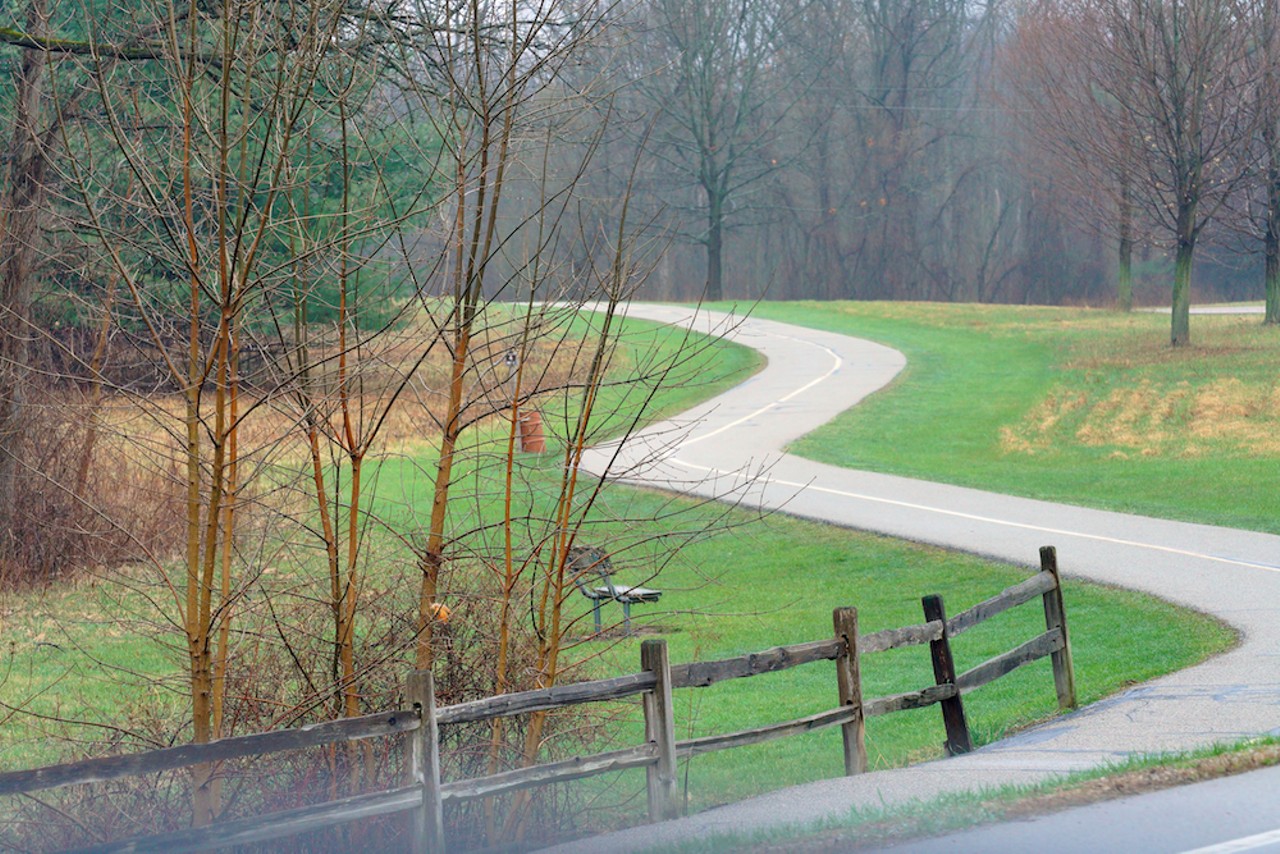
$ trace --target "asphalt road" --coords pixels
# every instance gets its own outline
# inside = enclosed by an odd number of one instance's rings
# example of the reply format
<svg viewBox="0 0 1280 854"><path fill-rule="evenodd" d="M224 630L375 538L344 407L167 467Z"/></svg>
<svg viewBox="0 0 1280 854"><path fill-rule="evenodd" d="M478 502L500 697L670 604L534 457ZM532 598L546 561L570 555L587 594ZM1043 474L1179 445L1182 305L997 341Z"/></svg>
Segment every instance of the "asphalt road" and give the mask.
<svg viewBox="0 0 1280 854"><path fill-rule="evenodd" d="M617 446L595 449L587 466L610 479L780 509L791 514L1033 566L1041 545L1056 545L1063 574L1138 589L1214 615L1235 627L1243 639L1237 648L1202 664L1154 681L965 756L904 769L811 783L675 821L598 837L563 850L620 851L723 832L813 820L844 813L853 805L890 805L953 791L1032 781L1095 766L1133 754L1187 749L1264 733L1280 733L1280 536L1168 521L1025 499L923 481L837 468L785 454L785 446L891 381L906 363L900 353L866 341L752 318L732 326L725 317L670 306L632 305L630 315L716 332L759 350L769 359L767 369L720 397Z"/></svg>
<svg viewBox="0 0 1280 854"><path fill-rule="evenodd" d="M1029 819L993 825L875 850L887 854L1018 854L1070 854L1083 851L1118 851L1151 854L1227 854L1231 852L1280 852L1280 766L1243 774L1109 801Z"/></svg>

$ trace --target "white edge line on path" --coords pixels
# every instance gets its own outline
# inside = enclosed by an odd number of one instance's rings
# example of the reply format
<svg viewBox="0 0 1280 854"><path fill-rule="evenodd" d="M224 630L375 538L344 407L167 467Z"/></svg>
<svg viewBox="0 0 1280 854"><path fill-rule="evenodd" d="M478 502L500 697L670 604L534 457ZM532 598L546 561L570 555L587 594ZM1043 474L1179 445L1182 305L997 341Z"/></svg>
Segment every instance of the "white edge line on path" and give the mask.
<svg viewBox="0 0 1280 854"><path fill-rule="evenodd" d="M973 514L926 505L825 487L811 483L801 483L766 477L766 483L798 489L824 493L853 499L896 506L985 523L1134 547L1271 572L1280 572L1280 567L1259 563L1229 558L1149 543L1018 522ZM672 458L670 462L710 474L721 476L729 474L720 470Z"/></svg>
<svg viewBox="0 0 1280 854"><path fill-rule="evenodd" d="M833 376L843 365L843 360L831 348L801 339L769 333L763 333L821 349L833 359L833 365L827 372L780 398L732 422L722 426L708 433L694 437L680 443L679 447L686 447L714 437L738 426L790 400Z"/></svg>
<svg viewBox="0 0 1280 854"><path fill-rule="evenodd" d="M1023 523L966 513L947 509L820 486L812 483L807 484L769 478L767 482L801 490L809 490L859 500L896 506L985 523L1041 532L1145 549L1271 572L1280 572L1280 567L1137 541ZM799 338L757 330L755 334L787 340L822 350L832 358L832 365L825 373L772 402L708 433L685 440L677 445L677 450L714 437L734 428L788 401L830 378L843 366L843 359L829 347ZM716 469L691 463L672 457L670 462L715 475L726 474Z"/></svg>
<svg viewBox="0 0 1280 854"><path fill-rule="evenodd" d="M1229 852L1239 852L1257 849L1280 841L1280 828L1270 831L1226 841L1221 843L1182 852L1182 854L1229 854Z"/></svg>

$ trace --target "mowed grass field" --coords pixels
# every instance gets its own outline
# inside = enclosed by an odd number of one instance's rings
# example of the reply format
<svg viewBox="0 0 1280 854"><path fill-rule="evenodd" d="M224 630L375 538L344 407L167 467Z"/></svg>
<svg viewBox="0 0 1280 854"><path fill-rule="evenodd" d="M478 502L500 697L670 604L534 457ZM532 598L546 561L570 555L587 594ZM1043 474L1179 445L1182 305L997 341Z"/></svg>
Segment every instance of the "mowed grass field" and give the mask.
<svg viewBox="0 0 1280 854"><path fill-rule="evenodd" d="M763 303L754 310L758 316L865 337L900 349L909 364L893 385L795 444L794 453L833 464L938 480L1009 493L1163 517L1280 533L1280 370L1280 329L1263 327L1257 315L1192 317L1192 347L1170 348L1167 315L1056 308L893 303Z"/></svg>
<svg viewBox="0 0 1280 854"><path fill-rule="evenodd" d="M922 622L921 595L939 593L953 615L1023 579L1032 571L891 539L777 516L688 547L659 579L665 596L640 637L615 643L605 657L611 674L637 671L642 637L665 637L673 662L731 657L777 645L830 637L832 608L855 605L863 633ZM1066 582L1065 591L1081 702L1092 702L1129 685L1187 665L1229 647L1235 636L1218 622L1143 595L1087 584ZM730 732L835 708L836 696L834 665L825 661L776 673L675 692L677 738ZM681 782L691 811L789 785L843 774L840 733L833 729L693 758L681 766ZM1049 661L1043 659L967 696L966 711L975 742L986 743L1024 725L1058 713ZM944 733L937 706L868 720L867 744L873 770L941 757ZM955 640L957 666L963 671L1044 631L1044 614L1037 601L1005 613ZM861 663L866 698L925 688L934 679L927 646L867 655ZM644 775L634 775L619 782L622 791L639 791ZM643 813L643 800L629 808L632 823ZM633 745L641 737L638 725L628 735Z"/></svg>
<svg viewBox="0 0 1280 854"><path fill-rule="evenodd" d="M661 604L635 607L639 636L592 639L587 601L574 595L573 655L588 662L574 678L636 671L642 637L666 637L674 662L725 657L830 635L833 607L857 606L864 632L921 621L920 596L940 592L953 614L1026 577L1029 570L774 515L763 519L735 510L695 537L650 582L645 566L623 566L619 582L644 581L665 591ZM800 315L871 327L848 330L906 350L911 366L894 388L869 400L883 426L855 411L801 444L802 453L833 452L845 466L891 466L867 451L874 438L883 456L901 448L896 464L918 464L909 474L954 479L967 468L951 459L957 444L1008 468L1033 494L1039 487L1040 455L1022 450L993 448L980 435L986 424L1022 424L1041 400L1056 352L1068 338L1066 317L1092 333L1090 312L917 306L820 306L763 305L758 313L798 322ZM180 638L132 631L137 622L109 608L145 606L118 595L100 595L89 582L6 598L3 619L7 680L0 685L0 699L83 720L148 715L182 719ZM1135 682L1194 663L1232 644L1232 633L1212 620L1146 597L1089 585L1068 584L1066 595L1082 701L1097 699ZM676 694L678 737L730 731L832 708L835 702L834 670L826 663ZM695 759L680 768L690 810L842 772L838 733L828 731ZM972 694L967 703L971 725L980 743L1056 711L1056 702L1046 661ZM720 515L651 491L616 488L601 506L591 534L603 540L646 523L655 537L663 524L698 533L698 520ZM941 717L935 708L870 720L867 740L875 768L941 756ZM685 374L704 381L670 386L656 402L661 412L673 412L751 374L759 362L748 350L720 345L689 362ZM961 637L955 648L962 669L1010 648L1043 628L1043 615L1031 604ZM927 651L917 648L869 657L863 667L867 696L917 689L933 680ZM587 786L586 825L603 826L641 818L643 774L631 772ZM386 463L378 477L400 505L383 512L426 518L430 492L414 477L430 463L429 450L417 448L412 457ZM61 749L15 716L0 727L0 765L10 769L53 760ZM641 362L646 347L678 347L681 335L634 326L630 364ZM999 417L970 415L964 424L927 408L950 401L955 417L977 398L1000 398ZM532 502L557 479L557 455L545 456L525 480ZM637 726L633 707L600 737L611 744L635 743ZM1031 377L1008 374L1009 347L1023 348ZM945 401L920 402L915 383L924 378ZM1049 345L1038 339L1054 328L1063 334ZM969 383L960 393L947 390L948 379ZM1008 340L1006 349L986 349L987 339ZM686 508L693 515L669 516L672 508ZM572 414L552 409L549 422ZM963 372L953 360L971 360ZM1022 390L1006 397L1005 386Z"/></svg>

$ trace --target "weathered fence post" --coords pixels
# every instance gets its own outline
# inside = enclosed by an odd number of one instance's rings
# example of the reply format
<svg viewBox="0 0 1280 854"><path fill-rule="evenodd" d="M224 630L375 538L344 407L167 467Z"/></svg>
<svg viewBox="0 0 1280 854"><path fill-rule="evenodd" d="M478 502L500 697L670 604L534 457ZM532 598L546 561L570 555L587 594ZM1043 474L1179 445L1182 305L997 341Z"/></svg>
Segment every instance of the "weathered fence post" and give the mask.
<svg viewBox="0 0 1280 854"><path fill-rule="evenodd" d="M412 813L412 850L417 854L428 852L443 854L445 845L442 805L438 731L432 673L428 670L415 670L409 675L406 692L408 701L421 717L420 727L410 733L408 764L410 785L422 786L422 806Z"/></svg>
<svg viewBox="0 0 1280 854"><path fill-rule="evenodd" d="M653 673L657 682L653 690L643 695L646 740L656 744L658 754L657 763L646 767L649 816L651 821L660 821L677 818L679 814L675 744L674 713L668 652L666 642L662 640L644 640L641 645L641 665L643 670Z"/></svg>
<svg viewBox="0 0 1280 854"><path fill-rule="evenodd" d="M929 642L936 685L956 685L956 673L947 630L945 607L941 596L934 594L921 598L925 622L942 621L942 631L939 639ZM955 696L940 702L946 736L945 747L949 755L956 755L972 751L973 747L961 698L958 688Z"/></svg>
<svg viewBox="0 0 1280 854"><path fill-rule="evenodd" d="M1073 709L1077 707L1077 703L1072 656L1055 546L1045 546L1040 548L1041 568L1053 575L1054 587L1043 595L1046 630L1059 629L1062 637L1062 647L1051 654L1052 668L1060 709Z"/></svg>
<svg viewBox="0 0 1280 854"><path fill-rule="evenodd" d="M842 731L845 771L846 775L862 774L867 768L867 757L865 743L865 722L862 712L862 698L858 644L857 609L851 607L834 609L833 622L836 640L843 641L843 648L835 660L840 706L853 706L857 711L855 719L842 725Z"/></svg>

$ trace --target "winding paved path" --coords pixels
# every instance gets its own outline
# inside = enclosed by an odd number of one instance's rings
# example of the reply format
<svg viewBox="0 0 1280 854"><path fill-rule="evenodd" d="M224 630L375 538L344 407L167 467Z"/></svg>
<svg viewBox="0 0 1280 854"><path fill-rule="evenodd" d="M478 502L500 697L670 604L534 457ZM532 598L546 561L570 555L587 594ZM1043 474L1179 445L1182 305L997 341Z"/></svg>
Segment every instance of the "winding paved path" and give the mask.
<svg viewBox="0 0 1280 854"><path fill-rule="evenodd" d="M640 827L562 847L564 851L625 851L681 839L844 814L854 805L882 806L953 791L1034 780L1091 767L1135 753L1181 750L1280 730L1280 536L1079 508L825 465L783 453L786 444L827 421L891 381L906 363L901 353L867 341L751 318L732 327L728 318L676 307L636 304L629 315L717 332L762 352L770 362L764 371L718 398L619 446L596 449L588 466L619 480L698 494L728 497L806 517L1031 566L1041 545L1055 544L1064 574L1145 591L1219 617L1242 633L1240 646L1205 663L1146 684L963 757L790 788L672 822Z"/></svg>

